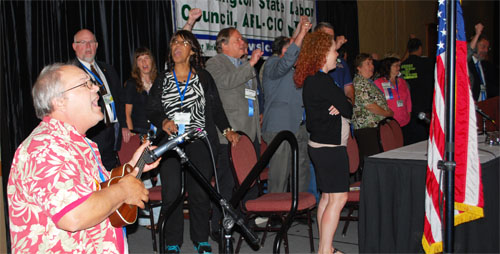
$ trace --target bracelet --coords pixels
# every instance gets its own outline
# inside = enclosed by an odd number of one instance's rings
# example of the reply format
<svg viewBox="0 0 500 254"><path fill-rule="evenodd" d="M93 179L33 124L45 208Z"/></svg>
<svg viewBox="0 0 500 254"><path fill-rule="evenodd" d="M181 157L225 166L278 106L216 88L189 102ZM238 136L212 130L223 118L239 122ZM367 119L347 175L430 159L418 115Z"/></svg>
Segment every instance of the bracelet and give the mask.
<svg viewBox="0 0 500 254"><path fill-rule="evenodd" d="M227 133L230 131L233 131L234 133L234 129L229 127L230 128L226 128L223 132L222 135L225 137L227 137Z"/></svg>

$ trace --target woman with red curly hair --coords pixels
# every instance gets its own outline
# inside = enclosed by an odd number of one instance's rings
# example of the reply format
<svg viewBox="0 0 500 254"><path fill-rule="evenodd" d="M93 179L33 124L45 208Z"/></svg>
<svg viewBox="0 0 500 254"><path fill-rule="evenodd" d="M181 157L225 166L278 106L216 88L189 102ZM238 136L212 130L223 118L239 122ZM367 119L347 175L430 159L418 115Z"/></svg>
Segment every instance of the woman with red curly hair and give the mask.
<svg viewBox="0 0 500 254"><path fill-rule="evenodd" d="M331 36L319 31L306 35L297 62L294 80L298 87L303 87L303 99L306 115L306 126L310 136L308 143L308 149L309 155L314 165L318 187L322 193L318 208L317 216L320 239L318 253L333 253L340 252L332 246L333 238L339 221L340 213L347 200L347 194L349 187L349 173L346 146L349 133L349 120L352 115L352 105L342 90L335 85L333 80L327 73L336 67L337 53L335 47L335 42Z"/></svg>

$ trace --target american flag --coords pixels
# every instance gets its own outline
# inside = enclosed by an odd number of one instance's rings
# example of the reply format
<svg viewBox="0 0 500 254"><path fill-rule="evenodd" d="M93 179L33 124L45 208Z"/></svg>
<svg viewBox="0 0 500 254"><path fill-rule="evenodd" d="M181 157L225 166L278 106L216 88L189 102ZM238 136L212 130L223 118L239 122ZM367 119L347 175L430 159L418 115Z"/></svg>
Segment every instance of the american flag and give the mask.
<svg viewBox="0 0 500 254"><path fill-rule="evenodd" d="M455 134L455 160L456 164L455 173L455 187L454 222L455 226L459 224L483 217L483 194L481 178L481 169L478 155L477 142L477 127L474 101L471 94L467 68L467 49L462 10L459 2L457 0L456 35L456 82L454 87L455 91ZM443 251L442 236L442 217L445 213L444 208L443 191L441 172L437 167L438 161L444 159L445 145L445 77L446 43L446 5L445 0L439 0L437 16L439 20L438 31L437 57L435 71L435 81L433 111L430 129L430 135L428 143L428 157L425 198L425 220L422 244L426 253L435 253ZM440 203L442 208L440 213Z"/></svg>

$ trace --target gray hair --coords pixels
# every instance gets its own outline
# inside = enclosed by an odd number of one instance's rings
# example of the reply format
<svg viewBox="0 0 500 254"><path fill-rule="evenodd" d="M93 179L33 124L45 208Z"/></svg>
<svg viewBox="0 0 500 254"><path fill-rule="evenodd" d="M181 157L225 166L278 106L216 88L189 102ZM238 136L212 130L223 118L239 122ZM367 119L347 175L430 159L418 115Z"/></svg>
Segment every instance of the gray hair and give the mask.
<svg viewBox="0 0 500 254"><path fill-rule="evenodd" d="M216 49L217 53L221 53L222 51L222 44L227 44L232 33L237 30L237 29L233 27L229 27L221 30L218 34L216 40Z"/></svg>
<svg viewBox="0 0 500 254"><path fill-rule="evenodd" d="M314 29L314 31L317 31L323 28L328 28L334 30L334 27L328 22L319 22Z"/></svg>
<svg viewBox="0 0 500 254"><path fill-rule="evenodd" d="M35 108L36 116L40 119L53 112L53 107L52 100L60 96L61 96L61 91L63 87L61 81L62 72L60 70L62 66L68 65L61 63L56 63L45 66L40 73L32 89L32 93L34 108Z"/></svg>

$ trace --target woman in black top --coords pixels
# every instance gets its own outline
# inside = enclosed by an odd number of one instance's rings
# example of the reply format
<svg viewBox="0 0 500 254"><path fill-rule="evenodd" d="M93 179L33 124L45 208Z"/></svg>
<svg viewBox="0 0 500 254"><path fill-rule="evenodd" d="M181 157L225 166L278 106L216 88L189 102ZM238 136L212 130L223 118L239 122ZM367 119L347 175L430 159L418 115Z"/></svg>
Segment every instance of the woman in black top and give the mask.
<svg viewBox="0 0 500 254"><path fill-rule="evenodd" d="M126 121L128 133L123 134L124 142L128 142L133 132L141 134L146 134L151 127L151 125L147 119L145 108L147 101L149 92L152 85L158 74L154 58L150 50L146 48L137 48L134 53L134 60L131 73L131 78L126 81L123 91L123 95L125 106Z"/></svg>
<svg viewBox="0 0 500 254"><path fill-rule="evenodd" d="M131 72L131 78L127 80L122 91L122 96L125 106L125 110L126 128L122 128L123 140L127 144L129 141L131 136L138 134L142 136L147 134L148 131L153 128L147 118L145 109L149 92L153 82L156 78L158 74L154 58L151 52L148 48L141 47L136 49L134 53L134 59ZM150 188L153 187L151 176L155 176L155 180L158 172L155 170L143 174L143 182L146 188ZM142 226L151 227L149 219L143 218L139 218L138 223ZM154 221L157 222L160 212L159 208L154 208ZM161 181L155 184L160 185Z"/></svg>
<svg viewBox="0 0 500 254"><path fill-rule="evenodd" d="M333 237L339 221L340 213L346 202L349 182L348 160L346 146L349 133L349 120L352 116L352 105L342 90L335 85L333 80L327 73L336 67L336 62L338 54L335 49L335 42L331 36L320 31L306 35L297 62L294 80L298 87L303 87L303 99L306 115L306 126L311 135L308 144L309 155L314 165L318 186L322 193L318 208L317 216L320 239L318 253L329 253L340 252L332 247Z"/></svg>
<svg viewBox="0 0 500 254"><path fill-rule="evenodd" d="M209 73L203 69L200 44L191 32L184 30L180 30L173 35L170 44L170 50L167 61L168 70L162 73L155 81L151 90L147 107L148 117L153 124L166 132L168 136L183 133L195 128L201 128L207 131L212 149L216 149L219 143L216 128L222 130L227 139L232 143L238 142L240 136L232 130L225 114L213 79ZM180 192L181 184L181 166L177 155L173 150L165 153L161 166L162 197L163 207L177 206L166 222L166 240L168 253L178 253L183 242L183 216L181 203L173 204ZM200 253L211 253L211 247L208 242L210 199L207 193L189 172L186 176L186 189L189 194L188 199L190 217L190 234L196 250ZM181 145L192 163L200 169L207 180L211 179L213 173L212 164L208 148L200 139ZM214 150L214 154L218 153Z"/></svg>

